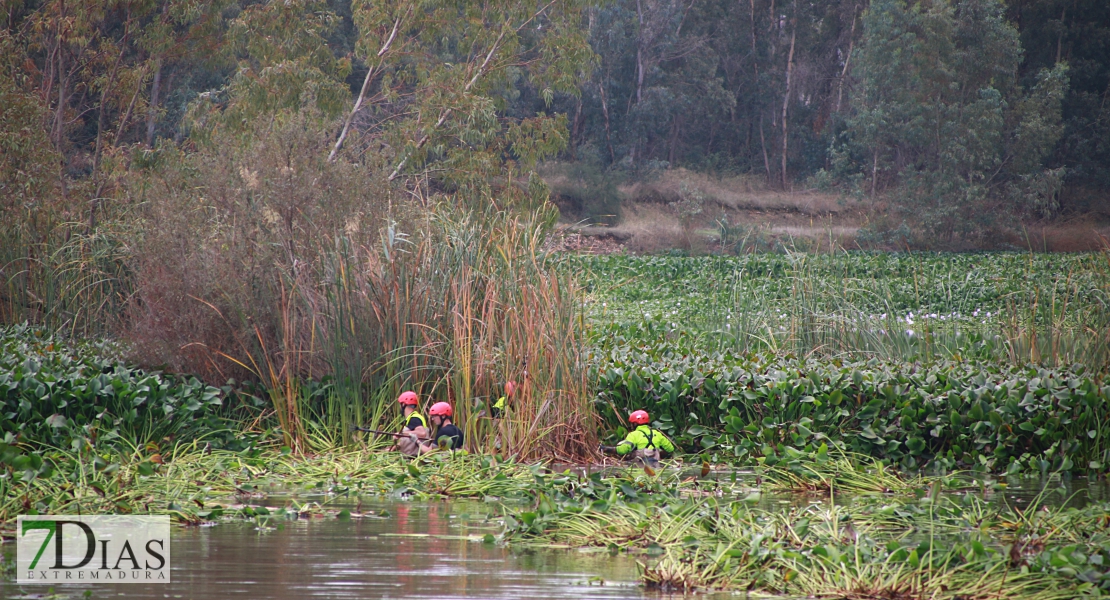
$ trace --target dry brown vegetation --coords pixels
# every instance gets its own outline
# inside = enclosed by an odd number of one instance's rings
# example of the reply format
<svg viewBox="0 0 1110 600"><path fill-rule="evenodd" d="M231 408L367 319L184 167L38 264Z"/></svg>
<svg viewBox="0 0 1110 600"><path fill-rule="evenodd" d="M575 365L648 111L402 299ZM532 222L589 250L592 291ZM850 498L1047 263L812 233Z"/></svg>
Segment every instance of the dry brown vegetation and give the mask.
<svg viewBox="0 0 1110 600"><path fill-rule="evenodd" d="M30 247L36 258L8 261L7 268L36 265L34 276L7 278L1 298L6 321L32 320L82 335L115 337L127 343L132 361L197 375L212 384L249 380L262 384L255 393L266 395L286 445L297 452L352 439L352 424L387 428L396 417L396 397L404 388L418 391L424 404L451 400L471 448L522 458L590 459L596 444L596 416L589 406L577 291L571 278L548 267L539 251L554 214L547 208L502 211L491 200L482 208L461 206L454 196L414 189L403 199L373 164L327 160L331 135L297 115L278 118L244 138L224 135L188 151L167 145L145 153L125 182L126 195L109 206L113 227L86 237L59 226L49 232L50 245L4 246L10 252ZM494 422L477 415L510 379L524 383L504 418Z"/></svg>
<svg viewBox="0 0 1110 600"><path fill-rule="evenodd" d="M562 247L570 251L651 253L675 248L698 252L721 251L722 223L740 230L751 242L749 250L800 247L805 249L875 247L874 242L857 239L861 230L891 224L894 216L885 202L858 202L835 193L812 190L781 191L767 186L764 177L747 175L717 177L680 168L629 179L612 185L619 211L609 222L593 223L578 201L567 201L578 192L574 170L563 164L550 164L542 171L561 209L566 236L573 236ZM1085 212L1042 222L1019 223L1002 229L977 242L940 242L923 238L910 241L913 246L934 250L1021 249L1055 252L1092 251L1104 248L1110 236L1110 218L1093 208L1098 202L1086 197ZM698 191L700 213L684 219L680 208L685 190Z"/></svg>

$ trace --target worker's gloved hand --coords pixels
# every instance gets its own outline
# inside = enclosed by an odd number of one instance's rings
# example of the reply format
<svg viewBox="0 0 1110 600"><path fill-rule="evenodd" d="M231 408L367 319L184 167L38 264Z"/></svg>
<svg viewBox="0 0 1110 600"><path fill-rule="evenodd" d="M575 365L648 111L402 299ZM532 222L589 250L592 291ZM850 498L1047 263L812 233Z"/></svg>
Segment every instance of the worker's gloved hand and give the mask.
<svg viewBox="0 0 1110 600"><path fill-rule="evenodd" d="M601 452L608 453L615 453L616 451L616 447L614 446L609 446L601 445L599 448Z"/></svg>

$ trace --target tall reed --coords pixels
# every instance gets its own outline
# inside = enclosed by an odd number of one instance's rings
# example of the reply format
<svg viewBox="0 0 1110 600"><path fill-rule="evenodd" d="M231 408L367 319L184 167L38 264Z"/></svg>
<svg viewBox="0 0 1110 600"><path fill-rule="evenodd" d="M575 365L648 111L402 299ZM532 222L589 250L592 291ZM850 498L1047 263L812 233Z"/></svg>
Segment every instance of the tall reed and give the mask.
<svg viewBox="0 0 1110 600"><path fill-rule="evenodd" d="M78 224L64 224L42 232L31 231L10 221L0 226L0 323L28 322L42 325L52 331L63 331L72 336L89 337L101 336L111 331L132 291L126 244L113 232L107 230L84 233Z"/></svg>
<svg viewBox="0 0 1110 600"><path fill-rule="evenodd" d="M383 230L381 249L361 248L340 240L332 254L317 324L336 383L336 401L320 414L337 425L356 420L376 428L389 426L398 413L393 404L400 390L415 389L427 405L436 401L449 401L466 435L468 448L522 458L555 457L570 459L589 457L596 446L594 414L589 401L585 366L583 362L584 332L576 291L569 277L548 266L540 250L548 220L543 210L520 215L492 210L474 212L455 209L443 202L429 213L419 234L402 235L395 223ZM488 419L488 407L510 379L523 383L502 419ZM359 393L354 391L358 371Z"/></svg>

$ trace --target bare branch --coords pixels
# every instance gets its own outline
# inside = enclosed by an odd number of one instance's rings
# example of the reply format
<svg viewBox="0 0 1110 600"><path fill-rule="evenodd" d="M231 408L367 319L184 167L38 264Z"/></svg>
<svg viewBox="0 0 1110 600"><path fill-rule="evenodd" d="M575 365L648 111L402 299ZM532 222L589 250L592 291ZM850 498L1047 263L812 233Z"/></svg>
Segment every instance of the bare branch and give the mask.
<svg viewBox="0 0 1110 600"><path fill-rule="evenodd" d="M481 66L477 70L474 75L466 85L463 90L464 95L474 85L485 70L504 37L505 33L505 29L503 28L497 39L491 47ZM436 123L432 128L430 132L425 134L419 141L413 151L414 152L419 151L428 141L432 132L442 126L453 111L452 107L444 109ZM408 153L401 161L390 175L387 181L393 181L404 167L412 153Z"/></svg>
<svg viewBox="0 0 1110 600"><path fill-rule="evenodd" d="M378 63L370 67L365 78L359 94L354 105L345 122L342 130L335 144L328 157L328 162L333 162L336 156L349 132L350 127L356 114L360 110L372 79L376 68L380 68L383 61L383 57L389 49L395 37L402 19L398 18L395 22L390 36L377 53Z"/></svg>

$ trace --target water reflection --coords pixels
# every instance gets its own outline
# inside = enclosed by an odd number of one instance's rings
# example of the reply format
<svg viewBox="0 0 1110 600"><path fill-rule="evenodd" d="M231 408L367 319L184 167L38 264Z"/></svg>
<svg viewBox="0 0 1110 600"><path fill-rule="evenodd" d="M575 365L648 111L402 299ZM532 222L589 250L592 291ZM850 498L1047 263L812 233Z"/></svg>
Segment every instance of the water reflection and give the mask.
<svg viewBox="0 0 1110 600"><path fill-rule="evenodd" d="M281 522L281 528L259 530L250 523L229 523L209 528L174 529L172 583L167 585L60 585L55 592L79 599L89 589L92 598L194 598L198 599L241 598L282 600L315 597L338 598L644 598L646 592L638 586L636 564L628 557L567 551L516 553L501 547L465 539L446 539L438 536L483 535L500 529L487 518L491 507L477 503L390 503L365 504L364 508L393 513L389 519L313 519ZM49 591L46 586L20 586L0 582L0 598L38 598Z"/></svg>

